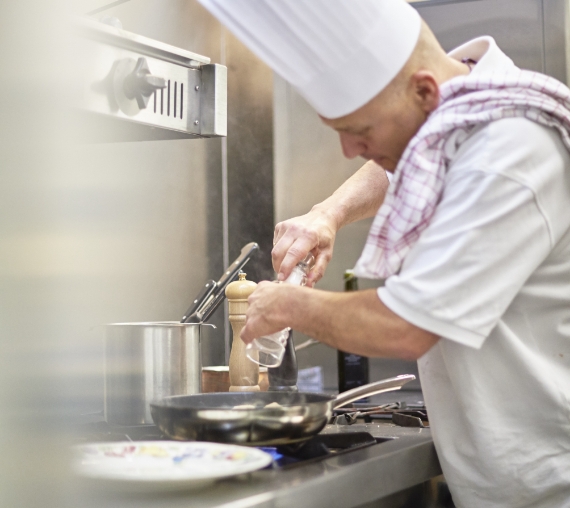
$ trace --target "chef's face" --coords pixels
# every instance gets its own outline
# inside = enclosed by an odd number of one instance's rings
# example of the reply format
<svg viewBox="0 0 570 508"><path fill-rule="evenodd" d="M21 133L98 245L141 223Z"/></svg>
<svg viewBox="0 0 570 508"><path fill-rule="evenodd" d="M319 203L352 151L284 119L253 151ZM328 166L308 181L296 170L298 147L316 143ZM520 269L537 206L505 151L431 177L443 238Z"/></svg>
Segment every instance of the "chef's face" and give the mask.
<svg viewBox="0 0 570 508"><path fill-rule="evenodd" d="M392 83L367 104L349 115L335 119L322 118L323 122L334 129L339 133L343 153L348 159L360 156L368 160L373 160L388 171L394 171L400 158L409 142L439 103L439 88L435 79L428 71L421 71L404 83Z"/></svg>

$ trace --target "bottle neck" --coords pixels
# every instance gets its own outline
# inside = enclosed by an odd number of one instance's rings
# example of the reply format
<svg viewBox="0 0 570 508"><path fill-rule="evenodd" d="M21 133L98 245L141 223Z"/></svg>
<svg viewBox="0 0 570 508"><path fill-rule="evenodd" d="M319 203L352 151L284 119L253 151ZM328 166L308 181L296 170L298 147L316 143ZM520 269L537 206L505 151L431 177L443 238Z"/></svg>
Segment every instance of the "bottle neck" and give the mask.
<svg viewBox="0 0 570 508"><path fill-rule="evenodd" d="M344 275L344 287L345 291L357 291L358 289L358 280L356 276L354 275L352 271L347 270Z"/></svg>

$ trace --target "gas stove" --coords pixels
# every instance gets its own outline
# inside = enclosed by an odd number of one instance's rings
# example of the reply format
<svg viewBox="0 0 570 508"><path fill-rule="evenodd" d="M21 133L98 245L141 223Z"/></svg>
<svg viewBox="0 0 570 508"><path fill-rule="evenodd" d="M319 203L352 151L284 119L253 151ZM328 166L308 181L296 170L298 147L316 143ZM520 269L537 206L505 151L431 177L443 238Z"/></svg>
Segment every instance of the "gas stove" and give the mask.
<svg viewBox="0 0 570 508"><path fill-rule="evenodd" d="M453 506L434 503L434 493L440 490L441 479L437 479L441 472L431 437L427 416L410 414L426 411L422 404L414 402L422 397L418 391L418 396L408 393L398 393L405 402L390 402L387 394L380 398L374 397L369 404L356 403L351 407L335 412L336 422L328 424L318 435L302 443L265 449L274 459L271 465L263 470L218 482L216 488L194 491L175 497L161 498L161 507L176 508L183 505L187 508L237 508L241 507L264 508L275 506L335 506L358 507L378 499L378 506L412 506L416 507ZM128 427L109 424L103 421L102 413L85 417L75 425L75 441L79 444L88 442L158 440L166 439L157 428L151 425ZM104 503L95 502L93 496L87 498L93 503L81 504L87 508L98 508L103 505L109 508L124 508L125 498L102 490L96 494L105 496ZM155 508L156 498L136 498L128 507L139 508ZM397 421L402 415L420 419L422 426L397 426ZM348 413L354 417L348 420L340 418Z"/></svg>
<svg viewBox="0 0 570 508"><path fill-rule="evenodd" d="M375 438L369 433L355 428L354 432L344 432L320 434L302 442L272 447L258 447L262 450L270 454L274 460L271 468L278 469L296 467L307 463L311 463L373 445L391 438ZM166 436L154 425L126 426L111 425L103 421L80 425L76 430L76 440L78 444L98 442L129 441L158 441L171 439Z"/></svg>
<svg viewBox="0 0 570 508"><path fill-rule="evenodd" d="M427 413L422 402L415 403L395 402L381 405L355 403L348 407L334 410L330 424L319 434L303 442L273 447L259 447L264 451L270 454L274 460L270 468L278 470L286 470L317 462L389 441L399 437L398 431L393 431L397 427L428 427ZM141 441L170 440L155 425L126 426L106 423L99 415L92 421L75 425L76 443L122 441Z"/></svg>

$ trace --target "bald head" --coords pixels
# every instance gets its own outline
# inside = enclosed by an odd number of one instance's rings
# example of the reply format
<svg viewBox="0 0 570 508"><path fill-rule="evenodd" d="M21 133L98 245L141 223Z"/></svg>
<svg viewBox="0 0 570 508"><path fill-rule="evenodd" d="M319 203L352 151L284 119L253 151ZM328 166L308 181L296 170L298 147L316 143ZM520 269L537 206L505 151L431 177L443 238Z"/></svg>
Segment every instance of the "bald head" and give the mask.
<svg viewBox="0 0 570 508"><path fill-rule="evenodd" d="M421 28L417 43L410 57L402 69L381 93L376 96L373 100L377 99L381 100L391 94L404 91L411 83L416 73L423 71L429 72L434 78L439 85L455 76L462 74L466 74L470 71L466 66L448 56L440 45L435 36L427 24L422 20Z"/></svg>
<svg viewBox="0 0 570 508"><path fill-rule="evenodd" d="M415 48L404 66L386 87L369 102L351 114L339 118L331 119L323 118L323 122L339 132L341 145L345 156L349 158L361 156L368 160L372 159L389 171L393 171L408 143L427 119L430 113L439 106L439 85L456 76L469 73L469 67L447 56L427 24L423 21Z"/></svg>

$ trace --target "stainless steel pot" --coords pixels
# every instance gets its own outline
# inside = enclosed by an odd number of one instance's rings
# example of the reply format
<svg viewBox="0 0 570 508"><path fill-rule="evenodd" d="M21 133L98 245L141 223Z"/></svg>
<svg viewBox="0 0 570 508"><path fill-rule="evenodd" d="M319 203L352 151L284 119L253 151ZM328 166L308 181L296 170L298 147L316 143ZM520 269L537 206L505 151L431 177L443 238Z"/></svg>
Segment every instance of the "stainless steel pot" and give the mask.
<svg viewBox="0 0 570 508"><path fill-rule="evenodd" d="M165 434L174 439L222 442L258 446L272 446L303 441L320 432L332 415L332 409L340 407L367 396L399 389L407 383L415 379L415 375L403 375L382 380L344 392L336 397L324 394L289 392L245 392L217 393L172 397L167 397L151 404L151 410L154 421Z"/></svg>
<svg viewBox="0 0 570 508"><path fill-rule="evenodd" d="M104 411L107 422L122 425L141 425L153 423L149 405L151 401L174 395L185 395L201 393L201 332L205 324L187 324L176 322L142 322L140 323L115 323L106 326L105 347L105 396Z"/></svg>

